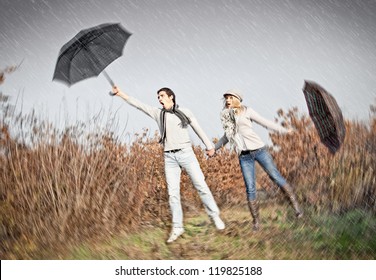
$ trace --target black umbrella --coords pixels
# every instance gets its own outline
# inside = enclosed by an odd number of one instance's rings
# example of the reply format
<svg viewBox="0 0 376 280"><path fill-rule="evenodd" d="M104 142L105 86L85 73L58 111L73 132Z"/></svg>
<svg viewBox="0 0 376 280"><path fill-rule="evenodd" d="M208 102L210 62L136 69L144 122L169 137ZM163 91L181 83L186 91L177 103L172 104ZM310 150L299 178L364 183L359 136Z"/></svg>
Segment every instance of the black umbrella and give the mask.
<svg viewBox="0 0 376 280"><path fill-rule="evenodd" d="M119 24L110 24L106 23L87 29L81 31L61 48L53 77L53 80L58 80L65 83L69 86L82 80L99 75L103 70L103 73L112 86L114 83L104 70L109 64L122 55L123 49L127 40L132 35Z"/></svg>
<svg viewBox="0 0 376 280"><path fill-rule="evenodd" d="M322 87L316 83L311 81L305 81L303 90L310 116L311 117L320 137L321 141L329 150L333 154L339 149L344 140L346 132L342 113L334 97L330 94Z"/></svg>

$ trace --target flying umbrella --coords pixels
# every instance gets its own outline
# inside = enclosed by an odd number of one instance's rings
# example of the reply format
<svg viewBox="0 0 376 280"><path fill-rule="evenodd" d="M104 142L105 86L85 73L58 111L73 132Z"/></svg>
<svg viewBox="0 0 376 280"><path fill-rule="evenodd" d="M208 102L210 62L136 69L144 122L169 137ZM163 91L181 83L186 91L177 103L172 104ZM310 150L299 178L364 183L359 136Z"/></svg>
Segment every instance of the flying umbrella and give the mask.
<svg viewBox="0 0 376 280"><path fill-rule="evenodd" d="M342 113L334 97L318 84L311 81L305 81L303 91L309 111L309 114L316 128L322 142L329 150L333 154L339 149L344 140L346 132Z"/></svg>
<svg viewBox="0 0 376 280"><path fill-rule="evenodd" d="M97 76L102 72L111 85L115 84L104 70L107 66L122 55L124 46L131 34L127 31L119 24L114 24L106 23L91 28L82 30L61 48L56 65L53 80L58 80L70 86L80 81L88 78Z"/></svg>

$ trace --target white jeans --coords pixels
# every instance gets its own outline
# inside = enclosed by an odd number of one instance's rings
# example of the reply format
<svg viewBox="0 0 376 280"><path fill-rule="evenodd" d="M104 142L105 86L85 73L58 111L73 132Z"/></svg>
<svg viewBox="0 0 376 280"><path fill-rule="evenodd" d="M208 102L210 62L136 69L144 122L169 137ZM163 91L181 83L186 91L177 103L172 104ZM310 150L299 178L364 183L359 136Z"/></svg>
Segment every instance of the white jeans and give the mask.
<svg viewBox="0 0 376 280"><path fill-rule="evenodd" d="M203 203L206 211L210 217L214 218L219 216L219 210L211 192L205 181L205 178L203 174L198 161L194 153L192 148L185 148L175 153L164 153L165 167L165 172L169 196L169 203L172 214L172 226L175 228L183 228L183 214L180 196L180 181L182 168L187 172L195 188L196 188Z"/></svg>

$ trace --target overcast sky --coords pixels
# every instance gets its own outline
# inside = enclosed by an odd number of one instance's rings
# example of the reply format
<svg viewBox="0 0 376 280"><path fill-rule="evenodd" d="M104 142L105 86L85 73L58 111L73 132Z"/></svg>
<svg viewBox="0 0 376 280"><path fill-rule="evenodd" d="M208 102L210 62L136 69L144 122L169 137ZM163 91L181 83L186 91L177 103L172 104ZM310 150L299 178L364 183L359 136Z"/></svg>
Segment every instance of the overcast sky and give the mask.
<svg viewBox="0 0 376 280"><path fill-rule="evenodd" d="M376 0L355 1L351 0L258 0L200 0L151 0L62 1L56 0L0 0L0 69L23 62L16 72L7 76L5 83L0 87L2 92L15 98L21 94L25 113L34 108L53 123L68 117L70 122L87 119L101 111L117 111L116 117L129 133L139 132L144 127L149 127L153 132L158 128L153 121L118 98L109 97L110 86L103 76L86 80L69 87L52 79L56 61L60 48L81 30L104 23L112 22L120 23L133 34L126 44L123 56L108 66L107 71L121 88L144 102L159 107L155 93L159 88L167 86L175 91L180 106L191 108L209 137L219 137L223 133L219 118L222 103L221 96L227 89L236 88L243 92L245 105L249 105L269 120L274 118L279 107L286 110L296 105L301 113L308 113L302 89L305 80L316 81L334 96L347 119L368 119L369 107L376 100ZM260 128L259 132L267 142L267 132Z"/></svg>

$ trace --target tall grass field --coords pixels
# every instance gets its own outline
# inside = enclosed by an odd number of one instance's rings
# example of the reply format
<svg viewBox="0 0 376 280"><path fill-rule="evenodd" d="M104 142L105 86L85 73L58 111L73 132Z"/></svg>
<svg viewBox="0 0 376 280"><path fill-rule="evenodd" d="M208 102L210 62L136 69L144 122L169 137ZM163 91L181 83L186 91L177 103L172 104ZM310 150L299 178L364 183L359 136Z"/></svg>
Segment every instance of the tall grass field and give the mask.
<svg viewBox="0 0 376 280"><path fill-rule="evenodd" d="M171 227L165 178L162 147L158 143L158 135L146 129L130 137L131 141L125 141L111 131L111 124L99 129L95 127L96 119L59 129L34 114L16 113L14 100L1 92L0 104L0 259L376 259L376 107L371 105L368 121L345 120L347 135L341 148L333 157L322 144L310 118L294 109L276 111L276 121L295 130L289 134L270 134L272 144L269 148L280 171L294 187L305 214L304 220L295 220L293 210L283 195L262 170L258 170L257 187L261 205L261 231L253 233L251 227L251 217L247 209L244 183L236 154L225 147L213 158L207 159L201 146L194 146L195 152L227 226L223 232L217 232L205 212L201 202L187 175L183 172L181 188L186 228L185 234L172 245L164 244Z"/></svg>

